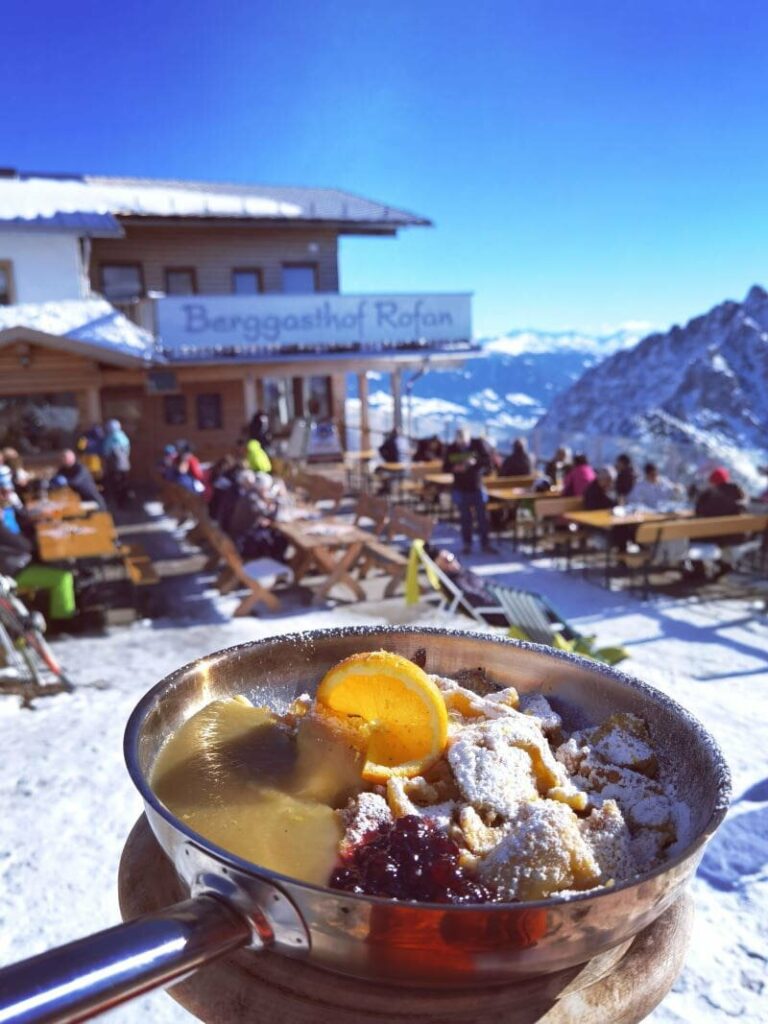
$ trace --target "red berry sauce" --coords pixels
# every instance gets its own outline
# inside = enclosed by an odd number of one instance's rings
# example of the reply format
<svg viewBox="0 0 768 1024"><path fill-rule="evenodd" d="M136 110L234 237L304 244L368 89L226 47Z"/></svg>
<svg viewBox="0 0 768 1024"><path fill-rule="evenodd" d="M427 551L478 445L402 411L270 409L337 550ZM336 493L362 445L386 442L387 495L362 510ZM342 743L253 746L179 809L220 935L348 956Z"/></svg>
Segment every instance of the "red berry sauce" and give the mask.
<svg viewBox="0 0 768 1024"><path fill-rule="evenodd" d="M367 833L360 842L342 854L342 863L331 876L330 887L344 891L409 901L440 903L480 903L490 901L493 897L486 888L468 876L459 864L459 847L430 820L412 815L384 823Z"/></svg>

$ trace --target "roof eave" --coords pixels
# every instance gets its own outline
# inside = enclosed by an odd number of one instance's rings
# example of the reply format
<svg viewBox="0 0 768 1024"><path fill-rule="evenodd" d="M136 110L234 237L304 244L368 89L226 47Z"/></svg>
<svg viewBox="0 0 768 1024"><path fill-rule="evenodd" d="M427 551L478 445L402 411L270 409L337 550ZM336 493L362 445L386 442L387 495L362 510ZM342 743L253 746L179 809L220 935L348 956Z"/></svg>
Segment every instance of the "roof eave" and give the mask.
<svg viewBox="0 0 768 1024"><path fill-rule="evenodd" d="M167 216L128 214L120 214L115 217L123 226L166 227L172 225L176 227L224 227L245 229L277 227L290 230L319 228L335 231L340 234L373 234L394 235L399 229L409 227L434 227L433 222L425 218L406 220L356 220L291 217L222 217L183 215Z"/></svg>
<svg viewBox="0 0 768 1024"><path fill-rule="evenodd" d="M62 335L55 335L24 326L6 326L0 330L0 348L20 342L36 344L92 359L99 362L125 368L136 368L149 366L156 362L165 363L165 358L158 352L150 355L134 354Z"/></svg>

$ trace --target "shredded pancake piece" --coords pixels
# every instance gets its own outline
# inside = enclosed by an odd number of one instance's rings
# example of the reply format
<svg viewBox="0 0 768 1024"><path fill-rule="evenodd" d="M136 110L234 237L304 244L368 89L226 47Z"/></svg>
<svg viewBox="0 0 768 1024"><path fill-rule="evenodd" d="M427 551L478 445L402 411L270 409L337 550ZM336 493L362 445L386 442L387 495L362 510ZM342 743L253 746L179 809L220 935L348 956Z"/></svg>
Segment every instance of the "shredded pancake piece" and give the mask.
<svg viewBox="0 0 768 1024"><path fill-rule="evenodd" d="M581 833L577 815L564 804L548 800L541 800L527 804L520 804L516 818L501 841L479 864L478 875L484 883L498 892L503 900L539 900L565 890L584 890L599 884L601 877L600 865Z"/></svg>

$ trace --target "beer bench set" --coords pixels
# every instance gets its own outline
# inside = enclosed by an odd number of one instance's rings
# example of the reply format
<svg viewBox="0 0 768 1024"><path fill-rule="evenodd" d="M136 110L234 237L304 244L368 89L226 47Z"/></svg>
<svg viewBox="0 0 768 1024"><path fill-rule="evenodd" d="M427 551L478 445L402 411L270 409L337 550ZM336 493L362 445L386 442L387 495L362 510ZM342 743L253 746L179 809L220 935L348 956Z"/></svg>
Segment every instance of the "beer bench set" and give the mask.
<svg viewBox="0 0 768 1024"><path fill-rule="evenodd" d="M675 542L713 542L717 547L715 554L733 562L735 567L740 567L748 557L754 556L760 570L764 575L768 558L768 515L737 515L719 517L687 519L645 523L639 527L635 535L635 544L641 549L637 552L621 554L620 559L632 572L642 572L642 599L648 599L650 588L650 575L656 569L675 568L679 567L679 560L671 564L672 560L667 556L668 546ZM695 559L698 552L694 546L687 553L688 559Z"/></svg>
<svg viewBox="0 0 768 1024"><path fill-rule="evenodd" d="M75 570L85 561L122 562L127 578L134 589L134 594L159 583L160 577L151 559L141 544L119 542L113 516L107 511L98 508L95 503L81 501L78 495L68 489L49 493L47 498L30 504L27 508L35 520L35 529L39 560L43 563L62 563L73 566Z"/></svg>
<svg viewBox="0 0 768 1024"><path fill-rule="evenodd" d="M360 601L367 595L359 583L375 568L389 577L385 592L390 597L405 580L409 557L404 550L415 539L429 540L435 520L399 506L390 507L386 501L368 494L359 495L352 522L317 515L317 506L305 509L307 516L275 521L274 528L283 533L294 551L286 565L265 558L244 563L234 543L209 516L207 507L201 496L170 482L162 482L162 500L166 511L182 525L190 524L186 539L207 551L206 571L219 571L215 585L222 595L240 589L247 591L233 615L246 616L260 603L272 612L280 608L279 592L274 589L282 579L298 583L310 575L320 577L312 585L314 603L323 602L334 586L344 586ZM330 502L335 510L340 499L330 488L311 487L319 502ZM307 494L306 480L300 476L289 483ZM265 584L265 572L271 579Z"/></svg>

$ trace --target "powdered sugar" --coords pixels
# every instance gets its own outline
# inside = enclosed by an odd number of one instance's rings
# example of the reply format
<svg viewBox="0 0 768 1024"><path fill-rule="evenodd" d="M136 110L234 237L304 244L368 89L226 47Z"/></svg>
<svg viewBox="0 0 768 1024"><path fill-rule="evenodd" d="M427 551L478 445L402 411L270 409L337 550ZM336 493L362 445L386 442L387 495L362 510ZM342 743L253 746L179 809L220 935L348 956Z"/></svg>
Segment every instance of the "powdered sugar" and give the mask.
<svg viewBox="0 0 768 1024"><path fill-rule="evenodd" d="M457 783L466 801L479 810L495 813L506 818L513 816L519 803L537 798L538 792L531 758L526 751L502 740L498 727L502 722L466 728L458 740L452 744L448 754L448 760Z"/></svg>
<svg viewBox="0 0 768 1024"><path fill-rule="evenodd" d="M393 819L393 815L384 797L374 792L363 792L351 800L341 814L345 832L342 842L342 847L359 843L366 834L374 830L380 825Z"/></svg>
<svg viewBox="0 0 768 1024"><path fill-rule="evenodd" d="M481 862L478 873L484 883L495 888L502 899L511 900L532 900L541 899L565 889L589 889L598 882L601 874L599 864L580 832L578 819L572 810L562 803L546 800L519 805L518 812L510 828L501 841Z"/></svg>

